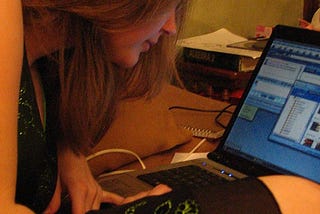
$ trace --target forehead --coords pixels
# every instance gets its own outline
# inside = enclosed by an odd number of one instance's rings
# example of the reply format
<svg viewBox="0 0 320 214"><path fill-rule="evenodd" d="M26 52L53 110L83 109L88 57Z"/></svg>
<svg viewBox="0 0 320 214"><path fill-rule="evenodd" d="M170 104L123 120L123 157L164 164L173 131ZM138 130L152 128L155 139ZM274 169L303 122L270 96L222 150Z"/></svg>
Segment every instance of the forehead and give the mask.
<svg viewBox="0 0 320 214"><path fill-rule="evenodd" d="M164 15L175 10L178 6L182 0L150 0L146 1L144 0L140 3L137 3L138 0L132 0L131 6L124 6L115 10L115 16L112 17L109 13L110 18L102 22L105 27L101 26L105 31L112 32L126 31L132 28L136 28L137 24L139 26L147 24L162 18L162 15Z"/></svg>

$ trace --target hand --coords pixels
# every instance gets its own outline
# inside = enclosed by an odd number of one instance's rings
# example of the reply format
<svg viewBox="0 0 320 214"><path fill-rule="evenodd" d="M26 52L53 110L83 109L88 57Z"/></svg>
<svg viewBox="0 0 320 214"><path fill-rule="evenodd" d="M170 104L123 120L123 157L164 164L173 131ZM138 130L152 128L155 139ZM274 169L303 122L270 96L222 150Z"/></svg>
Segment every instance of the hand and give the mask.
<svg viewBox="0 0 320 214"><path fill-rule="evenodd" d="M121 205L135 201L145 197L152 196L157 196L170 192L172 189L165 185L161 184L159 185L158 185L152 189L148 191L141 192L133 196L128 197L123 200L120 205Z"/></svg>
<svg viewBox="0 0 320 214"><path fill-rule="evenodd" d="M99 209L101 202L111 203L119 205L126 199L116 194L104 191L101 188L94 178L87 163L85 155L80 154L76 154L69 149L64 148L60 148L58 151L58 166L61 183L68 193L72 204L72 214L82 214L90 210L94 210Z"/></svg>

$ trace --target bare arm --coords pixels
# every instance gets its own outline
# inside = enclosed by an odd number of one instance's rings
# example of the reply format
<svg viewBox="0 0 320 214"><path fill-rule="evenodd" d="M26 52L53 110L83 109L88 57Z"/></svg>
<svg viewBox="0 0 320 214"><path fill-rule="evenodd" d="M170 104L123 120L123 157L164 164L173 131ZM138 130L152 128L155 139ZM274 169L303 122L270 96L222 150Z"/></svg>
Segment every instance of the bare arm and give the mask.
<svg viewBox="0 0 320 214"><path fill-rule="evenodd" d="M17 126L18 104L18 95L23 53L23 29L21 3L21 0L2 0L0 6L0 62L1 66L0 75L0 146L0 194L1 212L6 213L32 213L30 210L22 206L15 204L15 198L17 170Z"/></svg>
<svg viewBox="0 0 320 214"><path fill-rule="evenodd" d="M270 176L260 177L259 179L264 182L269 189L272 193L277 201L282 213L320 213L319 202L320 204L320 185L316 183L303 178L293 176L279 175Z"/></svg>

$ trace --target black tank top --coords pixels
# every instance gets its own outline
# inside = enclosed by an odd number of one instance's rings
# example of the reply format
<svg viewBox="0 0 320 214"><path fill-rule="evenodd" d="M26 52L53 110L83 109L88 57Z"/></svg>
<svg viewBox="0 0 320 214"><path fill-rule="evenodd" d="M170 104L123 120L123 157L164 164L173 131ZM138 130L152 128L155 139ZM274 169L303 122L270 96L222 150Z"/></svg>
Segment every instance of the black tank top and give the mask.
<svg viewBox="0 0 320 214"><path fill-rule="evenodd" d="M41 213L48 205L52 197L55 190L57 177L57 165L56 146L52 143L49 144L46 138L45 128L42 125L36 99L35 93L27 60L25 53L21 79L19 98L18 133L18 167L16 191L16 202L25 205L37 213Z"/></svg>

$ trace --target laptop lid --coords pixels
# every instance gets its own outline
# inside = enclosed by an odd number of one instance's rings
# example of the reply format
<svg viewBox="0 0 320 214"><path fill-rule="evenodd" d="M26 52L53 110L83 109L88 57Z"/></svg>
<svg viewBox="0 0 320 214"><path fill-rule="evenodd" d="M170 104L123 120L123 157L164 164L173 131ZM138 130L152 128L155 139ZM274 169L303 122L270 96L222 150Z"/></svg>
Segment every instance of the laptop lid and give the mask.
<svg viewBox="0 0 320 214"><path fill-rule="evenodd" d="M234 114L219 146L218 151L224 151L284 174L294 174L305 177L320 183L320 32L279 25L275 27L271 36L263 52L241 101Z"/></svg>

